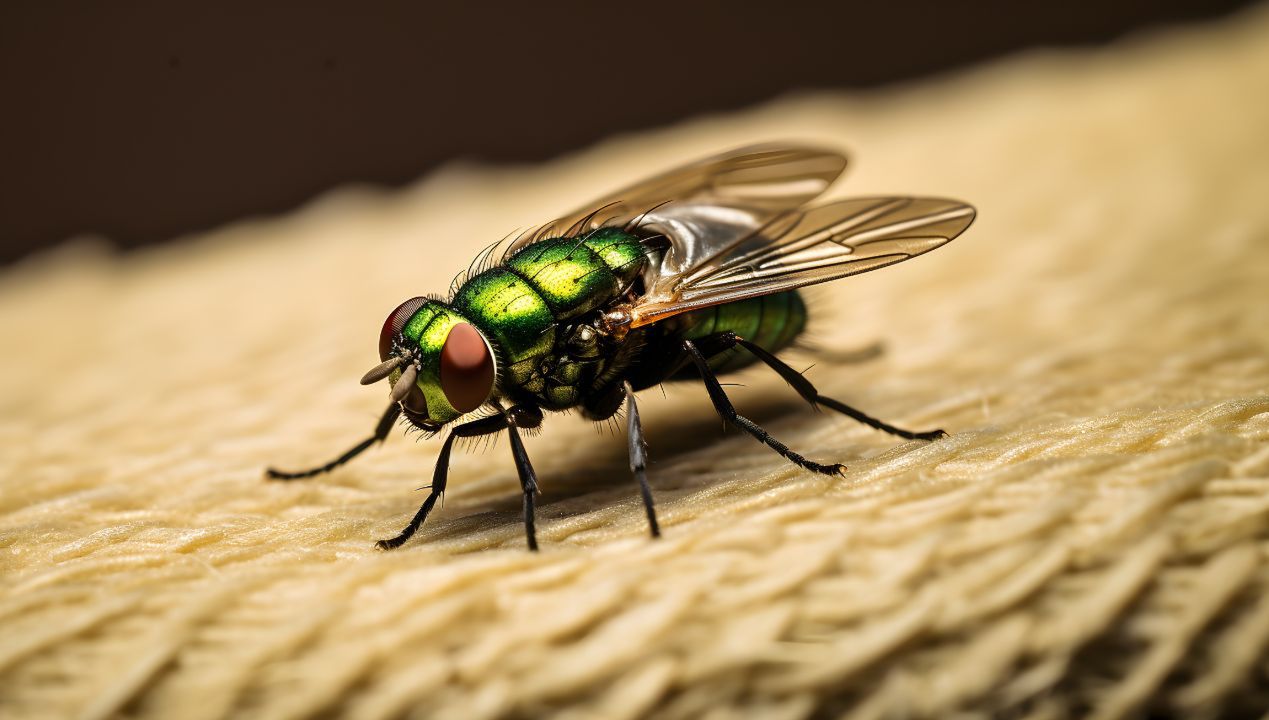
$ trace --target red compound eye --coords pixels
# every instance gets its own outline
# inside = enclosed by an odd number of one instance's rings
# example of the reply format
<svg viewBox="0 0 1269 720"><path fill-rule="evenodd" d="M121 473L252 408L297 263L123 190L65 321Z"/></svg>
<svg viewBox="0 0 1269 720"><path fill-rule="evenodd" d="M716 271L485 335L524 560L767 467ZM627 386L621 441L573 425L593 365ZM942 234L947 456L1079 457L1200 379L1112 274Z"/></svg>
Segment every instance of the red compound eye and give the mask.
<svg viewBox="0 0 1269 720"><path fill-rule="evenodd" d="M392 350L392 340L402 329L409 320L428 299L424 297L416 297L402 303L389 314L382 327L379 343L379 352L381 360L387 360Z"/></svg>
<svg viewBox="0 0 1269 720"><path fill-rule="evenodd" d="M463 414L481 406L489 396L493 388L495 373L494 362L488 345L478 330L468 323L459 323L451 329L442 348L440 363L440 380L441 388L452 407Z"/></svg>

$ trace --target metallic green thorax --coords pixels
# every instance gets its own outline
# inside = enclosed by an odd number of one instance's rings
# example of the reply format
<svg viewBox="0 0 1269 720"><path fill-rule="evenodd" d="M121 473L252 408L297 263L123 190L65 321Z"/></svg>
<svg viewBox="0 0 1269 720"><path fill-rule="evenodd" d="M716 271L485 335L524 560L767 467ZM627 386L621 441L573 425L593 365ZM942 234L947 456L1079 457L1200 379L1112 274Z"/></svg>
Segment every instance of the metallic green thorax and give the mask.
<svg viewBox="0 0 1269 720"><path fill-rule="evenodd" d="M496 396L533 395L544 408L561 409L576 405L586 381L602 371L602 361L593 357L572 359L560 349L573 338L562 336L573 320L610 303L634 281L644 267L646 249L637 237L618 228L604 228L580 237L545 239L531 244L505 260L500 266L479 273L464 282L449 302L427 301L402 328L402 340L408 348L417 346L420 365L418 384L425 396L430 417L444 423L460 415L445 399L439 380L441 349L453 325L468 321L482 332L494 348L498 372Z"/></svg>

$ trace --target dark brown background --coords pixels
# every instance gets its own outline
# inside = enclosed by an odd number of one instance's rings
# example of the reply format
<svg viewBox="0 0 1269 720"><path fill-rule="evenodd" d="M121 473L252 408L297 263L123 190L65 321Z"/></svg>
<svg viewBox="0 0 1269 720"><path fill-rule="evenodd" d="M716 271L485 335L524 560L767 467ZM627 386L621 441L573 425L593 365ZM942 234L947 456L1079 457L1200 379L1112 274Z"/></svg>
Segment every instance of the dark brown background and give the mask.
<svg viewBox="0 0 1269 720"><path fill-rule="evenodd" d="M82 232L104 234L123 247L137 247L248 215L286 211L325 189L350 181L395 185L408 182L447 160L536 161L585 145L610 133L665 124L693 114L735 108L800 89L868 86L916 77L1032 46L1101 43L1140 28L1219 15L1241 4L1232 0L1109 1L1019 6L1012 2L777 3L761 7L733 3L554 3L429 3L205 3L180 7L175 2L5 3L0 11L0 263Z"/></svg>

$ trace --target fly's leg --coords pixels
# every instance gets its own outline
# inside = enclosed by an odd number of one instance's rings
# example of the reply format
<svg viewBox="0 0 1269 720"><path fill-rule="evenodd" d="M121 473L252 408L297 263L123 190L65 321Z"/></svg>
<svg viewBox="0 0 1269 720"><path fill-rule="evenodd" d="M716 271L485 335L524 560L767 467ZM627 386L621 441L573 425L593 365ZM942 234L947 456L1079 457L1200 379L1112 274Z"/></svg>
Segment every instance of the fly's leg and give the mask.
<svg viewBox="0 0 1269 720"><path fill-rule="evenodd" d="M716 411L725 421L743 430L773 449L779 454L800 467L827 475L840 474L846 467L839 464L820 464L792 451L784 444L772 437L769 433L752 421L737 413L708 364L706 358L691 340L683 340L683 347L697 367Z"/></svg>
<svg viewBox="0 0 1269 720"><path fill-rule="evenodd" d="M408 524L398 535L392 538L378 541L375 546L382 550L396 549L410 539L422 525L438 500L445 493L452 446L455 439L461 437L474 437L497 433L507 426L504 416L498 415L477 420L455 427L444 442L435 467L433 480L429 494Z"/></svg>
<svg viewBox="0 0 1269 720"><path fill-rule="evenodd" d="M628 382L625 387L628 421L628 439L630 468L639 485L651 532L653 538L660 537L660 532L646 470L647 462L647 448L633 389Z"/></svg>
<svg viewBox="0 0 1269 720"><path fill-rule="evenodd" d="M388 408L379 421L372 436L359 443L337 458L325 464L307 470L295 472L286 472L271 468L266 469L266 475L269 479L280 480L291 480L302 479L328 472L348 462L378 442L384 441L401 413L401 407L395 401Z"/></svg>
<svg viewBox="0 0 1269 720"><path fill-rule="evenodd" d="M519 428L531 429L539 426L542 420L541 410L524 406L515 406L507 414L504 421L509 432L512 452L523 491L523 503L524 521L528 550L536 552L538 549L535 526L535 497L538 491L535 472L528 457L519 433Z"/></svg>
<svg viewBox="0 0 1269 720"><path fill-rule="evenodd" d="M800 373L765 349L732 334L733 341L743 347L774 370L808 402L815 406L823 406L852 418L857 421L874 428L906 439L933 440L948 436L942 429L923 432L915 432L896 427L868 415L837 400L820 395L812 383Z"/></svg>
<svg viewBox="0 0 1269 720"><path fill-rule="evenodd" d="M706 358L711 358L736 346L735 333L728 331L701 337L692 341L698 352ZM694 359L691 353L683 352L669 365L664 373L664 377L673 377L690 364L694 364Z"/></svg>

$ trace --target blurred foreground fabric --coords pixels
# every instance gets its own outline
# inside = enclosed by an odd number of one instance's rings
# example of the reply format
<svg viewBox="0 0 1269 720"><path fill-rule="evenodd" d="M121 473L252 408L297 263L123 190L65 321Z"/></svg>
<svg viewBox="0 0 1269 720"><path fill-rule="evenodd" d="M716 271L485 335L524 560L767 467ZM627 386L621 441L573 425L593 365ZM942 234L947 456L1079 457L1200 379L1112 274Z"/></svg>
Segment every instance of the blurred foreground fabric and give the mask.
<svg viewBox="0 0 1269 720"><path fill-rule="evenodd" d="M451 168L402 192L341 189L288 217L250 220L155 251L119 257L87 241L0 273L0 442L0 716L7 718L601 717L728 718L1019 716L1248 715L1269 708L1269 15L1262 8L1218 25L1130 40L1107 50L1028 56L911 87L851 96L813 95L612 142L543 168ZM853 365L810 351L790 356L823 391L900 425L947 428L952 437L930 444L897 441L838 416L812 413L773 373L753 368L730 390L735 404L801 453L850 465L840 480L801 472L746 436L722 432L699 385L642 395L664 539L650 542L621 436L572 416L551 416L527 446L540 476L539 555L524 551L518 485L506 442L456 455L446 502L414 541L388 554L371 545L401 528L422 499L440 443L394 437L345 468L305 483L266 483L261 469L321 463L368 434L386 401L383 387L361 388L385 314L409 296L443 291L484 245L649 172L728 147L781 138L848 149L854 164L835 194L922 193L964 198L980 210L968 233L926 258L812 291L812 344L841 351L884 342L881 358Z"/></svg>

